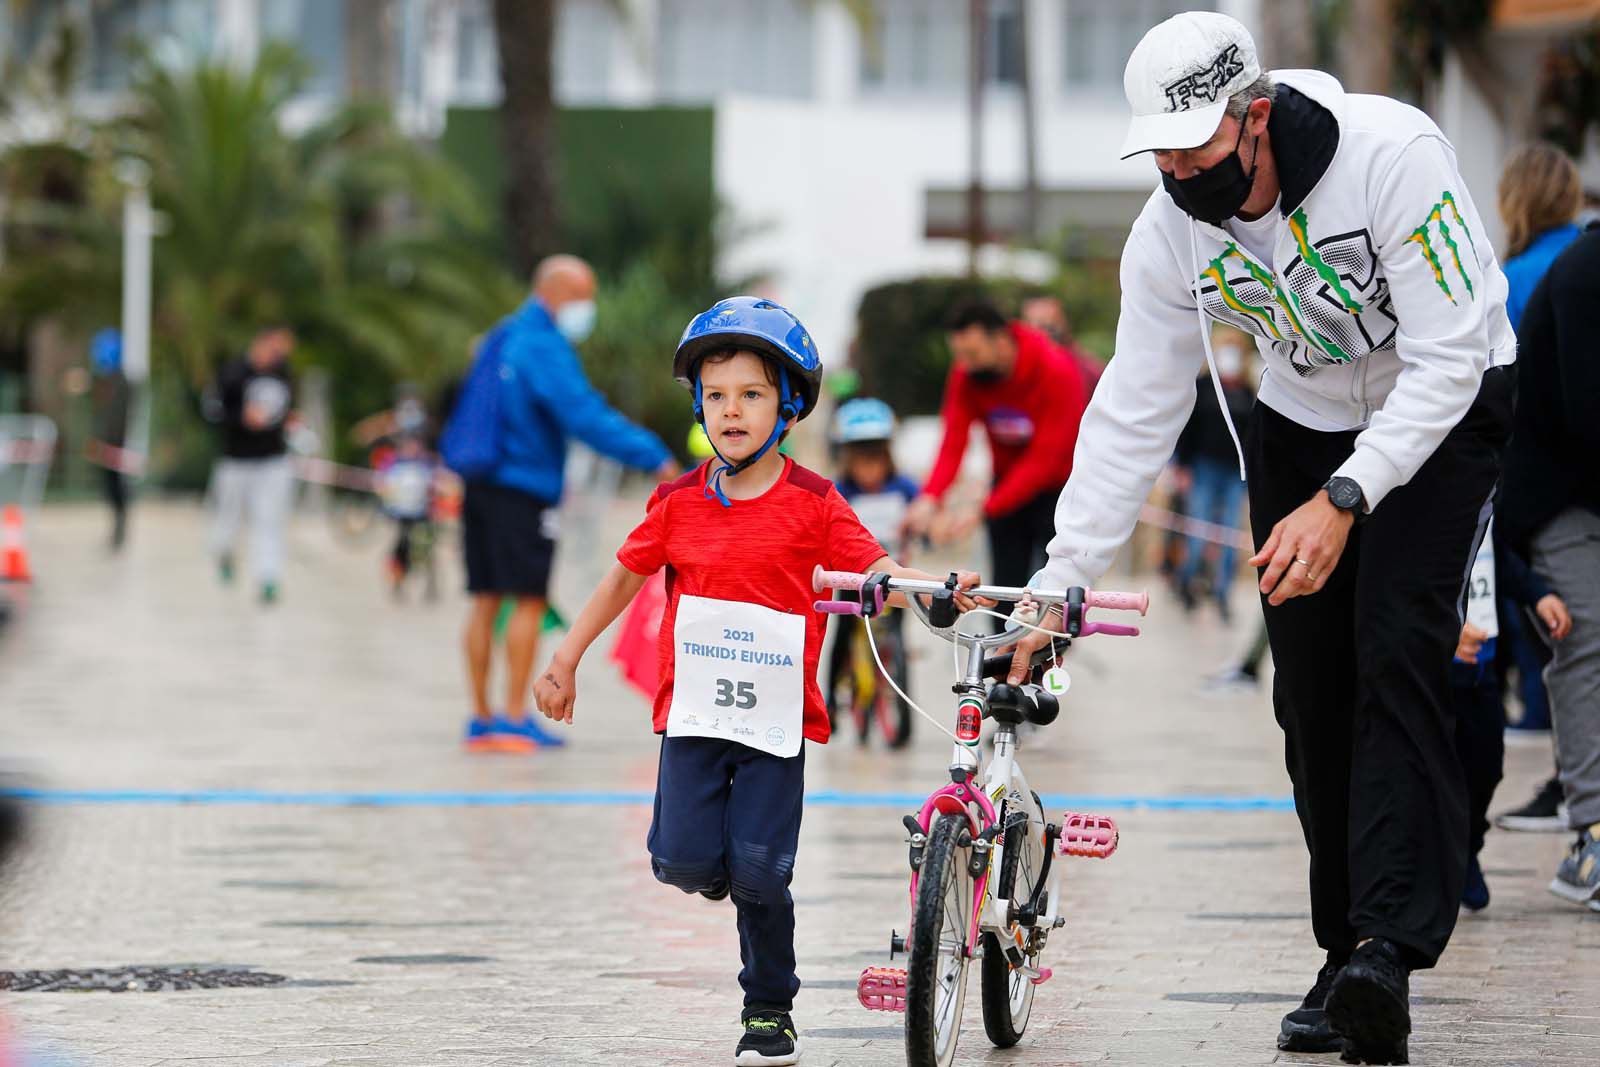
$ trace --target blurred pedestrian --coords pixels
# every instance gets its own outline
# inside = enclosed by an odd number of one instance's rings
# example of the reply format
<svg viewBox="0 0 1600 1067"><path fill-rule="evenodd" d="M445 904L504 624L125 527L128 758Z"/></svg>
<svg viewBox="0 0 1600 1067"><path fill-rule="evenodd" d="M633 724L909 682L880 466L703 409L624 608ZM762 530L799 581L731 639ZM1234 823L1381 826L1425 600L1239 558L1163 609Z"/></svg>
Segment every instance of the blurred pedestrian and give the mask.
<svg viewBox="0 0 1600 1067"><path fill-rule="evenodd" d="M1566 153L1550 143L1536 142L1519 147L1505 162L1498 188L1498 207L1506 232L1507 313L1513 327L1518 330L1528 299L1554 259L1581 233L1575 219L1582 207L1583 195L1578 167ZM1543 675L1550 651L1513 605L1502 603L1498 613L1502 640L1496 654L1502 679L1509 668L1515 665L1522 715L1508 729L1543 732L1550 729L1549 701ZM1509 830L1565 831L1566 823L1559 777L1554 771L1529 801L1496 817L1496 825Z"/></svg>
<svg viewBox="0 0 1600 1067"><path fill-rule="evenodd" d="M1255 398L1245 373L1246 356L1242 336L1215 345L1215 361L1224 399L1220 400L1204 376L1198 382L1196 405L1179 437L1173 459L1186 495L1188 516L1232 531L1239 518L1245 494L1229 425L1247 422ZM1176 590L1186 610L1191 611L1199 604L1199 588L1211 541L1193 532L1188 536L1185 558L1175 577ZM1223 622L1231 620L1228 595L1236 570L1234 545L1225 542L1217 547L1215 569L1210 575L1208 594L1215 602Z"/></svg>
<svg viewBox="0 0 1600 1067"><path fill-rule="evenodd" d="M679 467L660 438L615 411L587 380L574 348L589 336L596 320L596 278L589 265L577 257L557 254L538 265L529 299L495 326L482 341L440 443L443 457L466 483L463 511L463 536L471 609L463 640L473 709L464 740L470 749L523 751L563 742L532 723L526 705L531 672L548 601L568 438L575 438L604 455L669 481ZM495 715L488 696L495 621L504 597L516 601L506 632L507 676L503 714Z"/></svg>
<svg viewBox="0 0 1600 1067"><path fill-rule="evenodd" d="M1506 284L1449 142L1426 113L1392 98L1349 92L1320 70L1262 71L1250 32L1220 12L1184 12L1152 28L1132 52L1123 81L1133 113L1122 154L1151 152L1158 182L1124 245L1116 354L1085 416L1073 473L1060 499L1048 566L1029 583L1045 589L1093 585L1125 541L1195 402L1194 378L1214 320L1251 333L1267 369L1240 444L1269 639L1276 669L1272 694L1308 851L1312 928L1327 957L1300 1006L1282 1020L1278 1041L1288 1051L1343 1051L1353 1062L1406 1063L1412 970L1434 967L1454 930L1467 863L1468 795L1454 740L1447 667L1460 634L1459 600L1501 468L1515 390L1516 343L1504 310ZM1020 681L1029 655L1049 642L1033 634L1019 642L1010 680Z"/></svg>
<svg viewBox="0 0 1600 1067"><path fill-rule="evenodd" d="M296 341L291 327L275 323L257 330L244 356L226 363L220 370L207 398L208 414L222 426L222 452L213 470L212 493L215 515L210 544L223 583L230 583L235 577L237 536L242 521L248 514L252 565L261 603L270 605L278 599L285 557L285 533L294 486L293 472L288 454L287 430L293 417L294 391L288 362Z"/></svg>
<svg viewBox="0 0 1600 1067"><path fill-rule="evenodd" d="M947 337L953 357L942 408L943 438L933 466L906 519L910 534L940 533L945 540L960 540L982 522L986 525L991 555L991 580L998 585L1021 586L1045 559L1045 546L1052 535L1054 503L1072 468L1074 450L1086 396L1082 375L1068 354L1043 332L1022 322L1008 321L992 303L982 299L957 307L947 322ZM944 496L957 479L973 422L982 420L992 455L993 485L981 506L949 509L939 529L935 525Z"/></svg>
<svg viewBox="0 0 1600 1067"><path fill-rule="evenodd" d="M1086 401L1091 396L1105 368L1104 362L1077 343L1071 331L1069 319L1062 301L1056 296L1045 294L1026 298L1021 305L1021 321L1042 331L1066 351L1076 364L1084 381Z"/></svg>
<svg viewBox="0 0 1600 1067"><path fill-rule="evenodd" d="M1527 608L1554 641L1565 639L1572 622L1565 605L1546 583L1495 531L1492 522L1480 545L1467 580L1465 617L1451 668L1451 697L1455 715L1456 745L1466 777L1469 809L1469 861L1460 903L1470 911L1482 911L1490 902L1490 892L1478 859L1489 827L1487 813L1495 789L1503 775L1505 713L1494 655L1500 632L1498 605L1507 602Z"/></svg>
<svg viewBox="0 0 1600 1067"><path fill-rule="evenodd" d="M96 333L91 341L91 359L94 376L92 391L93 435L90 458L101 467L103 489L113 517L110 545L112 551L119 551L125 542L127 526L128 496L126 477L126 444L129 422L131 389L122 367L122 342L119 330L108 328Z"/></svg>
<svg viewBox="0 0 1600 1067"><path fill-rule="evenodd" d="M1549 691L1558 769L1575 842L1550 884L1552 893L1600 912L1600 465L1595 458L1600 452L1600 360L1596 360L1591 318L1600 302L1600 231L1581 234L1554 261L1526 304L1519 333L1521 374L1514 435L1508 456L1504 500L1496 514L1514 548L1528 551L1529 561L1567 605L1572 619L1571 633L1555 647L1544 678Z"/></svg>

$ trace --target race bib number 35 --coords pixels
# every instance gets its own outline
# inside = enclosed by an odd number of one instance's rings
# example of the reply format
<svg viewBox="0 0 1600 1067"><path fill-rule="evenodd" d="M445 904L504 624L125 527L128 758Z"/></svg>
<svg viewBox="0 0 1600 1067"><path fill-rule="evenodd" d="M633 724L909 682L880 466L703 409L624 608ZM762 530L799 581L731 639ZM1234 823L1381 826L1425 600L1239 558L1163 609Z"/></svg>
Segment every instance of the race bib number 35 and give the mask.
<svg viewBox="0 0 1600 1067"><path fill-rule="evenodd" d="M780 757L798 754L803 728L805 618L756 605L684 595L679 599L674 631L675 673L667 734L674 737L695 736L730 740Z"/></svg>

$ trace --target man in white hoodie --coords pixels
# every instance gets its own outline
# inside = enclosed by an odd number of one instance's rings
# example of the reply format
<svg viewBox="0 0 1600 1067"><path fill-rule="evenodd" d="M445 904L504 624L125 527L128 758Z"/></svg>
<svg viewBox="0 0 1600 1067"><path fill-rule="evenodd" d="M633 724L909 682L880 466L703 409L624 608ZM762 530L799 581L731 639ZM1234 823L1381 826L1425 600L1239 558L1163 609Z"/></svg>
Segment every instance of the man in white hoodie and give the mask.
<svg viewBox="0 0 1600 1067"><path fill-rule="evenodd" d="M1406 1063L1409 971L1434 965L1453 931L1467 859L1467 799L1447 693L1465 577L1487 517L1511 420L1516 347L1504 308L1507 287L1446 138L1424 113L1388 98L1345 93L1334 78L1316 71L1261 72L1252 39L1238 22L1215 13L1186 13L1152 28L1129 58L1124 86L1134 113L1122 154L1152 153L1162 181L1135 222L1123 254L1117 349L1083 419L1071 476L1059 499L1049 562L1033 579L1038 589L1093 585L1127 537L1195 402L1195 380L1214 320L1252 333L1267 369L1242 442L1264 607L1277 674L1273 697L1310 860L1313 929L1328 958L1301 1007L1284 1019L1280 1047L1307 1051L1339 1048L1369 1063ZM1011 680L1020 681L1025 656L1045 641L1023 641Z"/></svg>

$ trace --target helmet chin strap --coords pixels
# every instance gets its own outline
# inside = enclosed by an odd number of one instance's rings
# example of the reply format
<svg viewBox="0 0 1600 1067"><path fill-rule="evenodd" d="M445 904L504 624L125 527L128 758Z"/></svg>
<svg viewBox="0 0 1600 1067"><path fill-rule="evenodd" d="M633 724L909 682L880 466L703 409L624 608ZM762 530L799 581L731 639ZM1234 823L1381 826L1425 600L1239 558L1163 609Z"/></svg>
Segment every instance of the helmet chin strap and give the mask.
<svg viewBox="0 0 1600 1067"><path fill-rule="evenodd" d="M788 422L798 414L797 399L791 392L786 368L780 367L780 399L779 418L765 443L751 455L736 463L723 456L707 430L706 437L715 456L723 464L712 472L703 491L706 498L715 498L723 507L731 507L731 501L724 492L721 482L724 477L734 476L758 462L780 439ZM701 379L696 373L694 383L694 412L696 420L705 428Z"/></svg>

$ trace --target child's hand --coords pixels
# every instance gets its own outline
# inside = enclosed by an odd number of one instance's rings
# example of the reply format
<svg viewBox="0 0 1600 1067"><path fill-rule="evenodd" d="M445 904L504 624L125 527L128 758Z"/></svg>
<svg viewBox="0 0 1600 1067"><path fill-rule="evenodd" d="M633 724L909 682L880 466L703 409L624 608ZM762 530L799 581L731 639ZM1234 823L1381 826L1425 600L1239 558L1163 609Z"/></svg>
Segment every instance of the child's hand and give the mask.
<svg viewBox="0 0 1600 1067"><path fill-rule="evenodd" d="M575 669L565 665L558 656L552 659L546 670L539 678L534 688L534 696L538 709L550 719L571 723L576 696Z"/></svg>
<svg viewBox="0 0 1600 1067"><path fill-rule="evenodd" d="M1463 627L1454 656L1456 660L1474 665L1478 662L1477 657L1483 643L1487 636L1487 632L1467 622Z"/></svg>
<svg viewBox="0 0 1600 1067"><path fill-rule="evenodd" d="M1552 638L1559 640L1565 638L1572 630L1572 620L1567 607L1560 597L1554 594L1548 594L1539 600L1535 606L1535 612L1548 629Z"/></svg>
<svg viewBox="0 0 1600 1067"><path fill-rule="evenodd" d="M965 596L958 592L954 598L958 606L963 613L970 611L977 607L992 608L996 606L996 602L985 598L975 598ZM971 589L981 584L981 578L978 573L969 571L957 572L957 587L961 590Z"/></svg>

